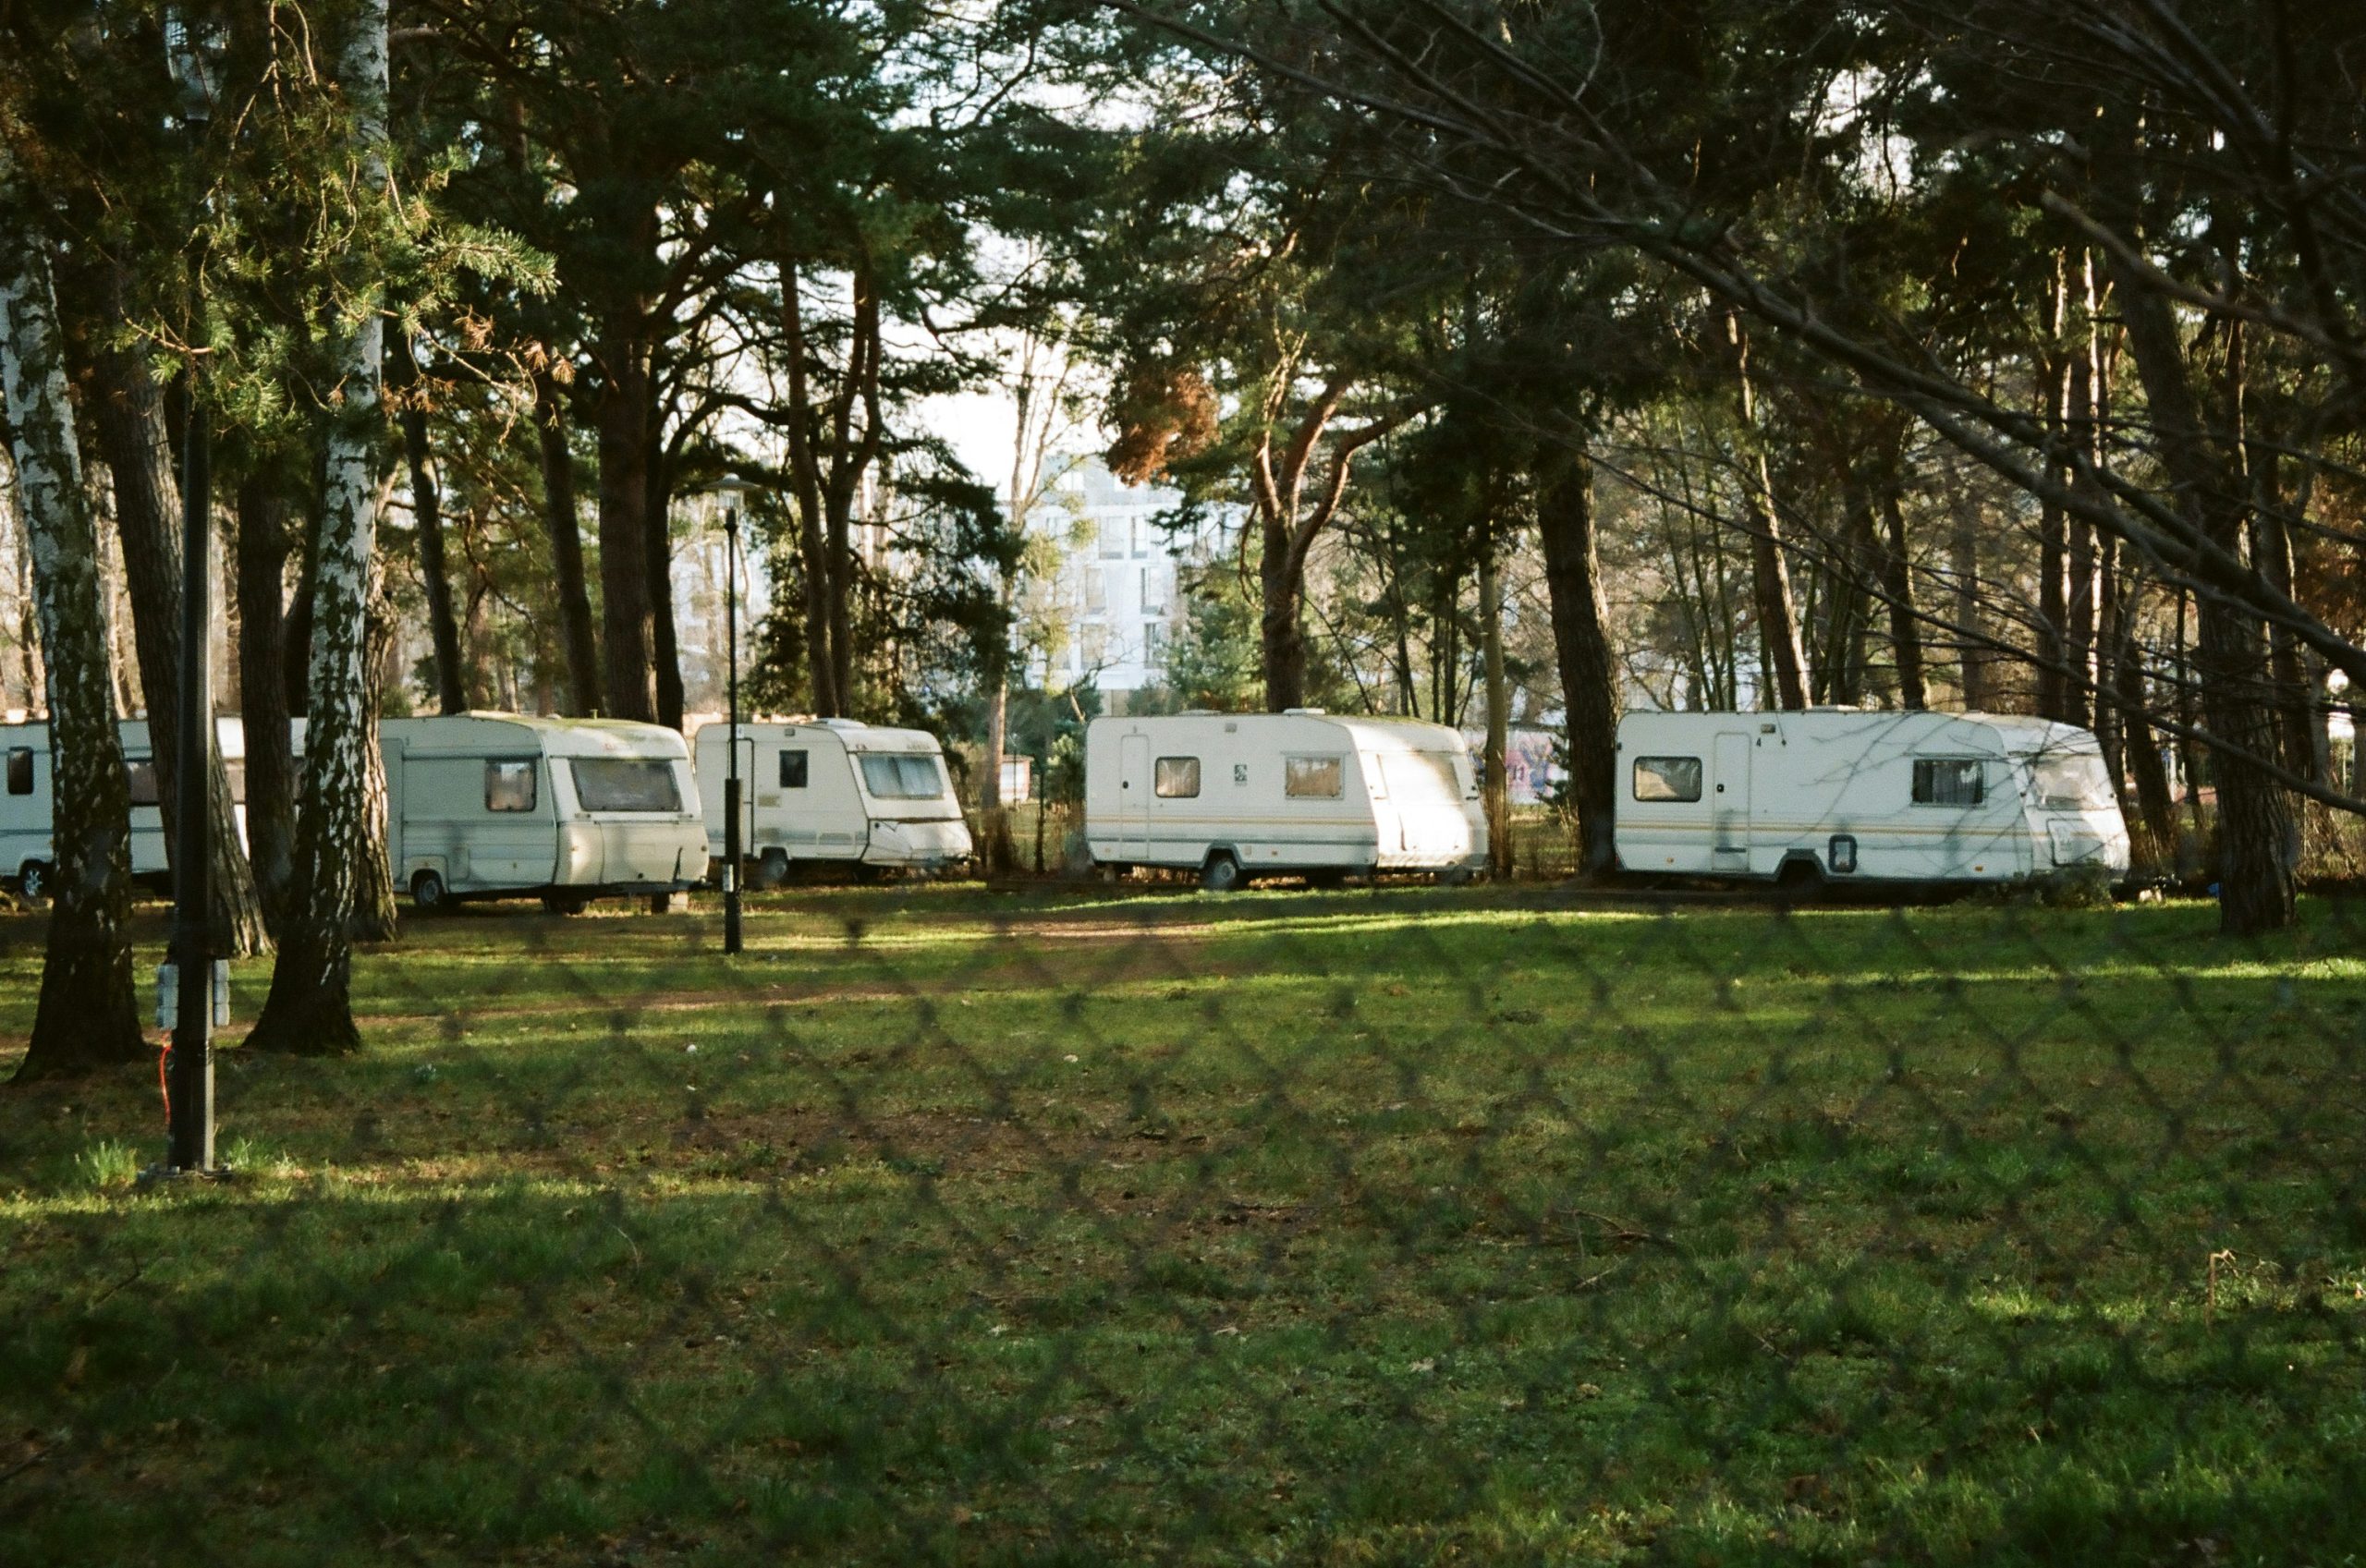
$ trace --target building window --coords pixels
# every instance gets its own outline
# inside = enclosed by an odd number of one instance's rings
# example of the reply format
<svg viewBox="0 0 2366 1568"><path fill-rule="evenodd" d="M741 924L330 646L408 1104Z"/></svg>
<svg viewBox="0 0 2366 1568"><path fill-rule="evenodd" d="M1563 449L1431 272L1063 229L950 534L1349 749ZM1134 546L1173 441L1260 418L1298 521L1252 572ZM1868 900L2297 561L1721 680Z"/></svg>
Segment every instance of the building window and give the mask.
<svg viewBox="0 0 2366 1568"><path fill-rule="evenodd" d="M1632 768L1632 796L1638 802L1698 802L1702 796L1702 762L1696 757L1638 757Z"/></svg>
<svg viewBox="0 0 2366 1568"><path fill-rule="evenodd" d="M1166 608L1165 590L1158 572L1154 567L1146 566L1140 568L1140 604L1144 614L1165 614Z"/></svg>
<svg viewBox="0 0 2366 1568"><path fill-rule="evenodd" d="M1100 556L1104 559L1120 559L1126 554L1126 526L1122 519L1104 518L1100 527Z"/></svg>
<svg viewBox="0 0 2366 1568"><path fill-rule="evenodd" d="M778 754L778 776L779 787L787 789L805 789L809 784L809 752L803 749L783 749Z"/></svg>
<svg viewBox="0 0 2366 1568"><path fill-rule="evenodd" d="M1104 663L1108 650L1108 628L1102 625L1088 625L1081 628L1081 651L1087 667L1097 668Z"/></svg>
<svg viewBox="0 0 2366 1568"><path fill-rule="evenodd" d="M1086 610L1088 614L1101 614L1105 612L1108 599L1107 573L1097 567L1086 572Z"/></svg>
<svg viewBox="0 0 2366 1568"><path fill-rule="evenodd" d="M1912 796L1913 804L1956 808L1975 807L1984 802L1984 772L1982 761L1976 759L1918 759L1913 762Z"/></svg>
<svg viewBox="0 0 2366 1568"><path fill-rule="evenodd" d="M1197 757L1163 757L1156 760L1154 767L1154 794L1161 798L1195 798L1201 790L1201 762Z"/></svg>
<svg viewBox="0 0 2366 1568"><path fill-rule="evenodd" d="M9 748L6 760L6 792L13 796L32 794L34 787L34 752L30 747Z"/></svg>
<svg viewBox="0 0 2366 1568"><path fill-rule="evenodd" d="M494 812L532 812L538 805L537 765L531 760L488 760L484 765L484 802L486 810Z"/></svg>
<svg viewBox="0 0 2366 1568"><path fill-rule="evenodd" d="M127 759L126 769L129 805L134 808L155 807L162 803L155 764L152 759Z"/></svg>
<svg viewBox="0 0 2366 1568"><path fill-rule="evenodd" d="M1324 756L1289 756L1285 758L1285 795L1293 798L1339 798L1343 794L1344 762L1338 755Z"/></svg>
<svg viewBox="0 0 2366 1568"><path fill-rule="evenodd" d="M1147 527L1143 520L1138 517L1131 522L1131 554L1136 560L1147 557Z"/></svg>
<svg viewBox="0 0 2366 1568"><path fill-rule="evenodd" d="M1166 643L1166 628L1163 622L1150 621L1142 625L1142 660L1147 666L1162 663Z"/></svg>

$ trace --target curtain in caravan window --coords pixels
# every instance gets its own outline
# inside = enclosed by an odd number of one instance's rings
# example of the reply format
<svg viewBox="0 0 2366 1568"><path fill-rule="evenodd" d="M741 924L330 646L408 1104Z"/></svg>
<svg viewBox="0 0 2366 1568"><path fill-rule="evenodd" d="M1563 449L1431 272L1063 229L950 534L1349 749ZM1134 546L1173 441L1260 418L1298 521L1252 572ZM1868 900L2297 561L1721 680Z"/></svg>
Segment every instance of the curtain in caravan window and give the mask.
<svg viewBox="0 0 2366 1568"><path fill-rule="evenodd" d="M579 758L569 761L579 800L584 810L602 812L678 813L681 808L681 797L674 766L668 760L614 758Z"/></svg>
<svg viewBox="0 0 2366 1568"><path fill-rule="evenodd" d="M945 794L944 776L934 756L926 754L875 754L863 756L861 763L866 789L876 798L903 799L936 799Z"/></svg>
<svg viewBox="0 0 2366 1568"><path fill-rule="evenodd" d="M1690 803L1702 799L1702 761L1697 757L1637 757L1632 768L1632 796L1638 802Z"/></svg>
<svg viewBox="0 0 2366 1568"><path fill-rule="evenodd" d="M1913 804L1951 807L1972 807L1984 803L1984 774L1982 762L1976 759L1917 759L1913 764L1912 796Z"/></svg>
<svg viewBox="0 0 2366 1568"><path fill-rule="evenodd" d="M1335 755L1324 756L1289 756L1285 758L1285 795L1289 797L1314 798L1338 798L1343 795L1343 759Z"/></svg>
<svg viewBox="0 0 2366 1568"><path fill-rule="evenodd" d="M492 760L484 764L484 804L487 811L507 813L530 813L535 810L538 801L536 763L531 760Z"/></svg>
<svg viewBox="0 0 2366 1568"><path fill-rule="evenodd" d="M809 752L803 749L784 749L778 753L778 776L780 788L803 789L809 787L810 771Z"/></svg>
<svg viewBox="0 0 2366 1568"><path fill-rule="evenodd" d="M1194 798L1201 794L1201 762L1197 757L1161 757L1154 763L1154 794L1160 798Z"/></svg>
<svg viewBox="0 0 2366 1568"><path fill-rule="evenodd" d="M31 795L34 789L34 751L29 747L9 748L6 758L6 793L10 795Z"/></svg>
<svg viewBox="0 0 2366 1568"><path fill-rule="evenodd" d="M160 806L161 798L155 764L152 759L128 759L126 764L128 803L133 808Z"/></svg>

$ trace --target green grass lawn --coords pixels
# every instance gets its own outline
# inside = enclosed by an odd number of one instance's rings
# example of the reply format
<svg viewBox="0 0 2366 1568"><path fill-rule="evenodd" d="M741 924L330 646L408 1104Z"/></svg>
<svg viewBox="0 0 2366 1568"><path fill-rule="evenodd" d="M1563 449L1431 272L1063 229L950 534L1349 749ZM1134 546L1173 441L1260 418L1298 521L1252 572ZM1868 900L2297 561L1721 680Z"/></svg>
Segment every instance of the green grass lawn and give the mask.
<svg viewBox="0 0 2366 1568"><path fill-rule="evenodd" d="M2348 1562L2366 1549L2365 920L2326 903L2273 944L2222 942L2208 907L1651 910L1489 890L1092 898L949 888L807 893L757 904L743 960L720 958L714 913L554 919L516 908L419 923L357 970L369 1052L323 1063L220 1054L221 1124L236 1183L154 1194L128 1179L163 1147L154 1070L0 1095L0 1562ZM30 1025L40 929L0 919L0 1074ZM238 974L237 1015L251 1020L268 973Z"/></svg>

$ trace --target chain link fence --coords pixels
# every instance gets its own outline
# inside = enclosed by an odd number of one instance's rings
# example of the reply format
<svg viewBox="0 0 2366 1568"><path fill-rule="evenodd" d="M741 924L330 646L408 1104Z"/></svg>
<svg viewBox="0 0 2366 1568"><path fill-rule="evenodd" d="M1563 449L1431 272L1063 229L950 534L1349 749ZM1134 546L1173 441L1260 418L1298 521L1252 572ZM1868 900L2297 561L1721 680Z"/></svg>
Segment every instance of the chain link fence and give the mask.
<svg viewBox="0 0 2366 1568"><path fill-rule="evenodd" d="M2366 934L2348 902L2314 899L2287 936L2232 943L2200 902L2062 910L2013 900L1795 911L1737 898L1585 894L1546 885L1208 895L1128 884L1009 891L948 884L793 889L751 900L745 956L724 959L713 908L557 918L506 905L417 920L356 971L367 1053L323 1061L221 1051L222 1141L235 1181L160 1194L130 1184L163 1140L152 1073L0 1095L0 1559L12 1562L1127 1563L2348 1562L2366 1541L2366 1209L2360 1198ZM0 1039L22 1041L40 956L36 916L0 917ZM261 963L237 973L235 1013L250 1021L269 976Z"/></svg>

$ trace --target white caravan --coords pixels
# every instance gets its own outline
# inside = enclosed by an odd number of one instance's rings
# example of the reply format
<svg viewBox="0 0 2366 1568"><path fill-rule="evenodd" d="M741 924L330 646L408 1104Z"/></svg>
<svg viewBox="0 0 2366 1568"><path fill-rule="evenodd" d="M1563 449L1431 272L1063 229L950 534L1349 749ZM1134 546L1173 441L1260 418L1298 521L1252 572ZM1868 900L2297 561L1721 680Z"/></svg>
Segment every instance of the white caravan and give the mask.
<svg viewBox="0 0 2366 1568"><path fill-rule="evenodd" d="M682 736L663 726L630 722L472 713L382 722L379 729L388 787L388 852L396 881L425 911L465 898L539 895L555 913L574 913L601 894L636 895L680 891L700 882L707 868L699 793Z"/></svg>
<svg viewBox="0 0 2366 1568"><path fill-rule="evenodd" d="M842 719L746 720L738 725L742 855L753 864L750 886L775 887L787 877L794 863L836 863L867 870L899 869L934 872L969 859L973 845L960 806L950 786L939 741L925 732ZM725 784L728 772L729 724L709 721L695 735L697 771L705 805L706 853L718 863L725 852Z"/></svg>
<svg viewBox="0 0 2366 1568"><path fill-rule="evenodd" d="M46 721L0 724L0 771L5 771L5 783L0 784L0 875L12 876L26 897L44 897L53 862L50 738ZM160 878L167 874L166 823L163 820L149 723L144 720L119 721L130 798L131 869L135 877ZM238 718L216 718L217 734L238 817L236 829L244 842L244 754L242 723Z"/></svg>
<svg viewBox="0 0 2366 1568"><path fill-rule="evenodd" d="M1299 874L1322 882L1354 873L1424 871L1455 878L1485 865L1489 842L1477 778L1464 738L1454 729L1416 722L1335 717L1317 710L1292 710L1281 714L1208 714L1094 719L1087 730L1085 839L1093 860L1108 868L1155 867L1197 870L1207 888L1229 891L1262 874Z"/></svg>
<svg viewBox="0 0 2366 1568"><path fill-rule="evenodd" d="M2116 878L2129 869L2129 842L2096 738L2088 731L2039 719L1983 714L1819 709L1774 713L1629 712L1619 724L1616 845L1620 866L1629 872L1767 880L1802 888L1855 881L1930 883L2005 881L2094 867Z"/></svg>

